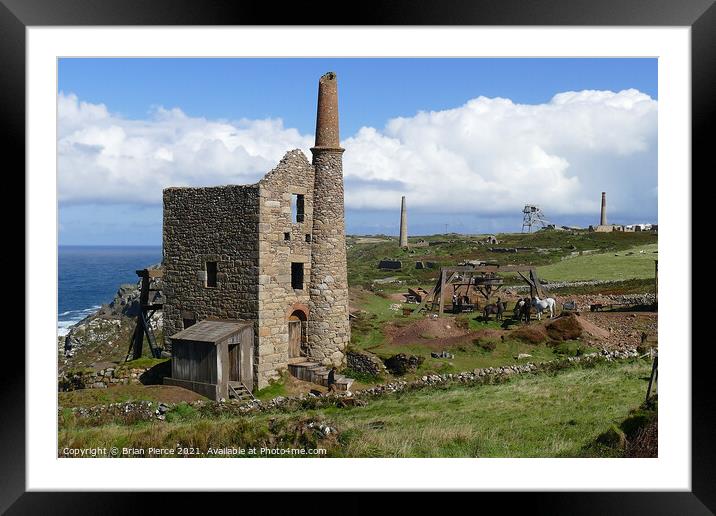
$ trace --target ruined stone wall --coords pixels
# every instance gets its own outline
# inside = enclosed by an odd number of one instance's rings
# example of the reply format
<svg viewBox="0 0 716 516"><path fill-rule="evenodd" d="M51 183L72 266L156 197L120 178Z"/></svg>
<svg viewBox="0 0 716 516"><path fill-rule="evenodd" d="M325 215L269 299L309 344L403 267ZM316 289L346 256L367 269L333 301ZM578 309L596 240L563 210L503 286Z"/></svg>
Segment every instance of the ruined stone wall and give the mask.
<svg viewBox="0 0 716 516"><path fill-rule="evenodd" d="M256 333L257 345L257 381L259 389L265 387L270 379L277 378L287 367L289 357L288 328L288 318L295 308L307 311L309 299L309 280L311 272L311 246L313 219L313 193L314 169L300 150L294 150L287 153L277 166L259 182L259 275L258 279L259 305L258 329ZM304 222L293 222L291 203L292 194L304 195ZM293 289L291 282L291 266L292 262L304 264L304 289Z"/></svg>
<svg viewBox="0 0 716 516"><path fill-rule="evenodd" d="M309 319L309 356L326 365L340 366L345 362L344 352L350 340L350 331L348 313L348 295L344 208L344 189L342 169L342 149L314 149L313 163L316 175L314 192L313 253L310 287L310 301L311 315Z"/></svg>
<svg viewBox="0 0 716 516"><path fill-rule="evenodd" d="M210 317L256 321L259 303L258 296L259 228L259 189L255 186L222 186L202 188L169 188L164 190L163 226L164 306L164 334L168 337L183 329L183 317L192 316L198 321ZM217 287L206 287L206 261L217 261Z"/></svg>

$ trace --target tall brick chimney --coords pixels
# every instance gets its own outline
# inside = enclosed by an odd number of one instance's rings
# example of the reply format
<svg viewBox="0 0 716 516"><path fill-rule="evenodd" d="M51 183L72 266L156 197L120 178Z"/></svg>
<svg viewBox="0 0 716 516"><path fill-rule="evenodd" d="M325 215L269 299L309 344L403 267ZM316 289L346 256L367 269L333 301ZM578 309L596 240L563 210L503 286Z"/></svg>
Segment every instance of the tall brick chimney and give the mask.
<svg viewBox="0 0 716 516"><path fill-rule="evenodd" d="M401 203L400 228L400 235L399 244L402 249L408 247L407 222L407 215L406 200L405 196L402 196Z"/></svg>
<svg viewBox="0 0 716 516"><path fill-rule="evenodd" d="M336 73L328 72L319 79L315 146L311 149L315 174L313 201L313 220L309 315L308 322L308 356L325 365L338 366L345 362L344 352L350 340L344 210L344 188L342 168L342 155L344 151L340 146L339 134L337 80Z"/></svg>
<svg viewBox="0 0 716 516"><path fill-rule="evenodd" d="M606 192L602 192L601 206L601 210L600 225L607 225L606 204Z"/></svg>

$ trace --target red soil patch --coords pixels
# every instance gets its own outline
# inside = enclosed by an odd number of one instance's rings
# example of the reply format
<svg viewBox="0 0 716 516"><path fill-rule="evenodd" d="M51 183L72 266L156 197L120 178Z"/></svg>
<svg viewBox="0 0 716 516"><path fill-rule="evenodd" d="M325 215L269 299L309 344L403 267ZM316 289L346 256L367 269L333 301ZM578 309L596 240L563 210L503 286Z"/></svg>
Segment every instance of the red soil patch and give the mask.
<svg viewBox="0 0 716 516"><path fill-rule="evenodd" d="M438 349L447 346L457 344L465 340L472 333L462 328L458 327L453 318L424 318L406 326L386 325L385 332L390 344L397 346L409 344L420 344L432 349Z"/></svg>
<svg viewBox="0 0 716 516"><path fill-rule="evenodd" d="M638 346L641 342L641 334L645 333L649 342L654 345L658 340L658 313L654 312L584 312L580 315L585 328L591 325L605 332L606 336L602 338L603 344L609 347L621 348Z"/></svg>
<svg viewBox="0 0 716 516"><path fill-rule="evenodd" d="M512 337L535 344L551 340L555 341L572 340L584 337L589 337L591 341L599 341L606 339L610 336L610 332L600 327L583 317L573 314L566 314L553 319L549 319L540 323L534 323L522 327L515 330L510 333Z"/></svg>
<svg viewBox="0 0 716 516"><path fill-rule="evenodd" d="M548 340L548 336L543 324L533 324L531 325L526 325L511 332L509 336L533 344L538 344Z"/></svg>
<svg viewBox="0 0 716 516"><path fill-rule="evenodd" d="M415 344L420 344L429 349L437 350L465 343L477 338L488 339L498 339L507 332L501 330L489 328L472 331L458 325L454 318L443 317L441 318L425 318L405 326L391 325L385 326L384 331L388 339L388 343L395 346Z"/></svg>

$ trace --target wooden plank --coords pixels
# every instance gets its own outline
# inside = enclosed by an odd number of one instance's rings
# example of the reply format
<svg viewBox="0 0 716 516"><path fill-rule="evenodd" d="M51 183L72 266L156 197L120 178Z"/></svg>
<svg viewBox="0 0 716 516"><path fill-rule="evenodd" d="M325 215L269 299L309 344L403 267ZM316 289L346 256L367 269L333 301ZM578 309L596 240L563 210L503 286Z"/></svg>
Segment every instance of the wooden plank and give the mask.
<svg viewBox="0 0 716 516"><path fill-rule="evenodd" d="M446 277L446 270L441 268L440 285L440 289L438 294L439 296L439 303L438 316L442 316L444 308L444 295L446 280L445 275Z"/></svg>

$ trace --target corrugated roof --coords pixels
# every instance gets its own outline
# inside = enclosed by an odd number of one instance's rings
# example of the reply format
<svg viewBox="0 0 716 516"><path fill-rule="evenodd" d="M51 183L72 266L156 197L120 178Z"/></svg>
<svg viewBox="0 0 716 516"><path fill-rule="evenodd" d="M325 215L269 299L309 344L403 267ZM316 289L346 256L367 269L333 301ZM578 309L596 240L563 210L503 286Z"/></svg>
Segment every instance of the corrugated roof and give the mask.
<svg viewBox="0 0 716 516"><path fill-rule="evenodd" d="M170 337L171 339L216 343L228 337L253 323L248 322L224 320L203 320L179 332Z"/></svg>

